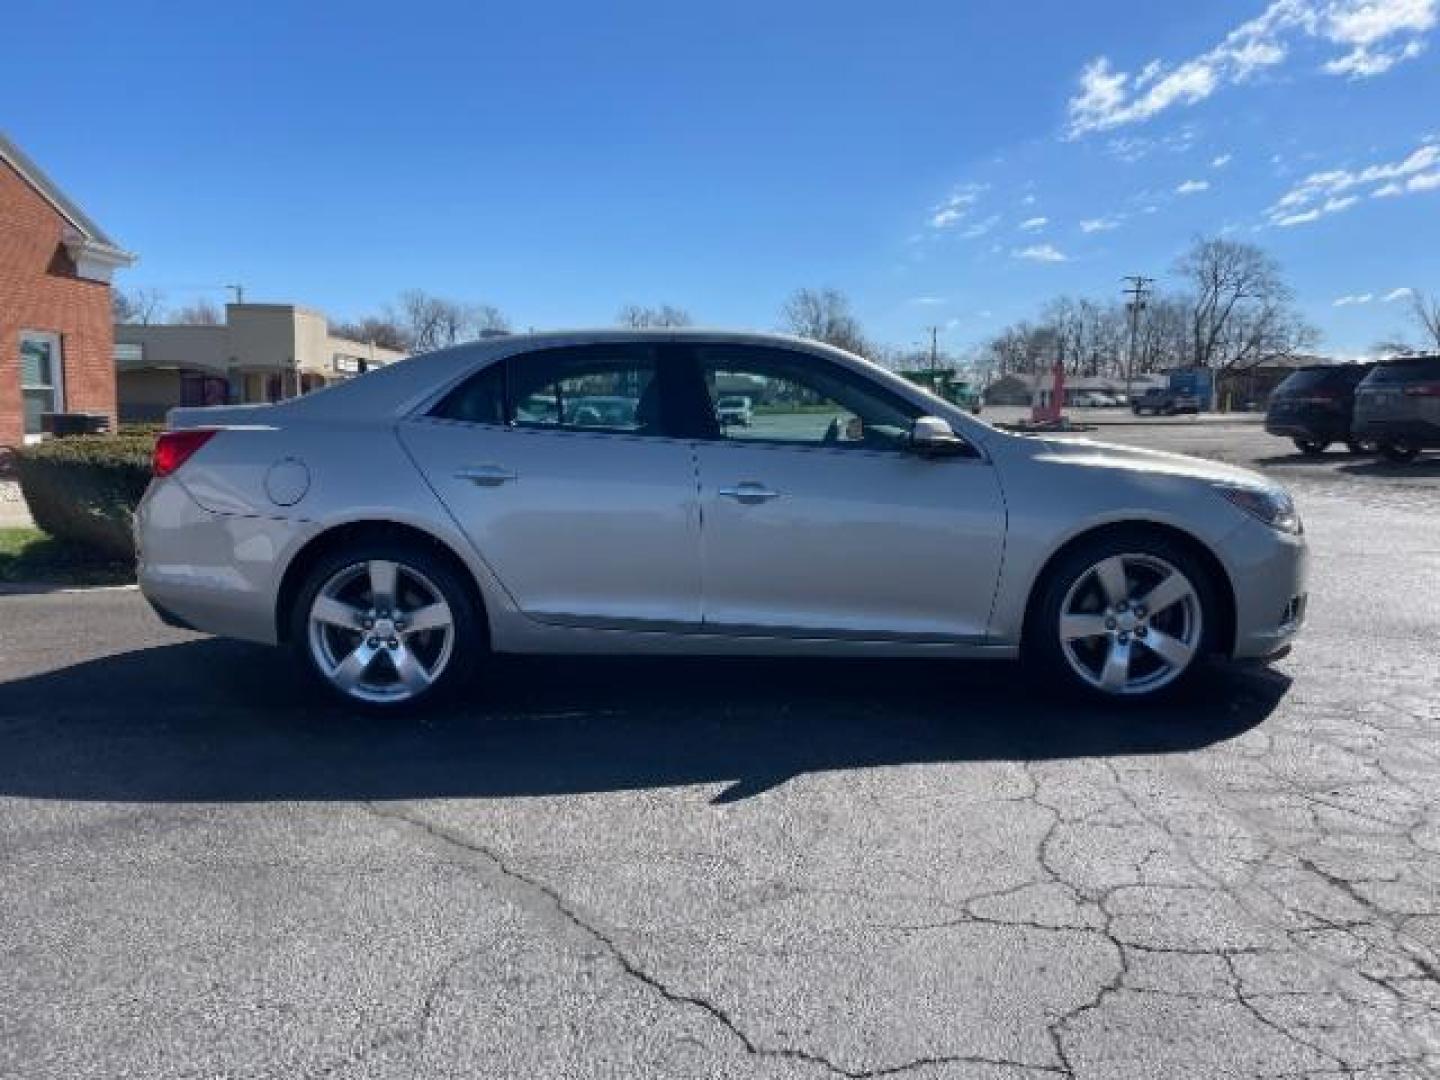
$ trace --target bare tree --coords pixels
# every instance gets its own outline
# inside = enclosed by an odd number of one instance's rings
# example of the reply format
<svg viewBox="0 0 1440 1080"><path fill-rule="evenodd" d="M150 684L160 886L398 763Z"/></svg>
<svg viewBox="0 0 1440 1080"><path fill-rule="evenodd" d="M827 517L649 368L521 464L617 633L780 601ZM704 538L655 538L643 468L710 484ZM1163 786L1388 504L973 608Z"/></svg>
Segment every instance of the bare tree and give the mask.
<svg viewBox="0 0 1440 1080"><path fill-rule="evenodd" d="M510 333L511 327L507 318L496 305L480 303L475 305L470 309L471 327L477 336L486 337Z"/></svg>
<svg viewBox="0 0 1440 1080"><path fill-rule="evenodd" d="M335 321L330 324L330 331L337 336L360 342L371 342L380 347L404 351L410 348L404 328L392 319L380 316L371 315L354 321Z"/></svg>
<svg viewBox="0 0 1440 1080"><path fill-rule="evenodd" d="M224 313L214 302L204 298L200 298L171 312L168 321L173 324L182 325L215 326L224 324Z"/></svg>
<svg viewBox="0 0 1440 1080"><path fill-rule="evenodd" d="M1290 356L1313 344L1317 333L1302 320L1292 305L1293 294L1283 281L1277 262L1256 245L1216 238L1199 238L1176 265L1176 273L1188 281L1191 291L1188 362L1196 366L1215 369L1245 369L1276 356Z"/></svg>
<svg viewBox="0 0 1440 1080"><path fill-rule="evenodd" d="M656 307L627 304L620 309L616 317L616 322L621 326L638 329L647 328L683 327L693 325L693 320L689 312L682 308L668 304L662 304Z"/></svg>
<svg viewBox="0 0 1440 1080"><path fill-rule="evenodd" d="M157 289L139 288L132 290L111 289L113 322L148 325L159 320L163 309L163 294Z"/></svg>
<svg viewBox="0 0 1440 1080"><path fill-rule="evenodd" d="M508 324L500 310L492 305L469 305L432 295L420 290L408 290L399 296L398 311L389 316L402 328L413 352L425 352L446 347L487 334L508 331Z"/></svg>
<svg viewBox="0 0 1440 1080"><path fill-rule="evenodd" d="M1440 352L1440 295L1423 293L1418 290L1411 290L1410 296L1411 308L1410 317L1422 333L1421 349Z"/></svg>
<svg viewBox="0 0 1440 1080"><path fill-rule="evenodd" d="M786 302L781 311L782 327L796 336L823 342L861 355L867 351L867 344L858 321L851 312L848 298L836 289L798 289Z"/></svg>

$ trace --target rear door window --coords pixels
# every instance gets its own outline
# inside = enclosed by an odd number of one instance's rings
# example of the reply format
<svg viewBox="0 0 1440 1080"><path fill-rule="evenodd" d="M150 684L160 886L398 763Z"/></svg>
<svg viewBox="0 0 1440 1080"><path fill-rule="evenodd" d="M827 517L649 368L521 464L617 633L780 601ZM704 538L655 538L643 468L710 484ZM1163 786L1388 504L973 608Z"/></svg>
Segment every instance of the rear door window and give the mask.
<svg viewBox="0 0 1440 1080"><path fill-rule="evenodd" d="M662 381L653 346L643 344L623 343L560 348L510 357L507 376L511 421L515 427L661 436L667 432L662 397Z"/></svg>

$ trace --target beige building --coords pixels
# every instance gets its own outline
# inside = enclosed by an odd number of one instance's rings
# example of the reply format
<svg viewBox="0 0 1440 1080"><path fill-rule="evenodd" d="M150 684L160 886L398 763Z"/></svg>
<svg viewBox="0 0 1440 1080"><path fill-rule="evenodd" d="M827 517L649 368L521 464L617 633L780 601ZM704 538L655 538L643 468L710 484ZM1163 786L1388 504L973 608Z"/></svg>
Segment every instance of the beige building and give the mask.
<svg viewBox="0 0 1440 1080"><path fill-rule="evenodd" d="M122 423L160 421L170 407L267 402L293 397L404 358L404 352L331 335L323 313L293 304L227 304L224 325L155 325L121 324L114 326L119 416Z"/></svg>

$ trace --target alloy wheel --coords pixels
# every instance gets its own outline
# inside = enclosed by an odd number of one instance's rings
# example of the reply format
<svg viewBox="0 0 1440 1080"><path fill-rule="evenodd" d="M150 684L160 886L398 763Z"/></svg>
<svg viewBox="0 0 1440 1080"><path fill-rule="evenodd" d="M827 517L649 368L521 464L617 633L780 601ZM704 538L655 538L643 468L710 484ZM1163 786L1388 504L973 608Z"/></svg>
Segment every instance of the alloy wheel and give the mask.
<svg viewBox="0 0 1440 1080"><path fill-rule="evenodd" d="M308 615L309 649L319 670L337 690L352 698L371 703L401 703L422 694L440 678L451 659L455 635L455 618L440 589L417 568L392 560L374 559L349 565L333 574L316 593Z"/></svg>
<svg viewBox="0 0 1440 1080"><path fill-rule="evenodd" d="M1202 605L1195 584L1171 563L1153 554L1114 554L1092 565L1073 582L1061 605L1058 631L1063 655L1074 672L1092 688L1111 695L1140 695L1155 692L1177 680L1194 661L1202 640Z"/></svg>

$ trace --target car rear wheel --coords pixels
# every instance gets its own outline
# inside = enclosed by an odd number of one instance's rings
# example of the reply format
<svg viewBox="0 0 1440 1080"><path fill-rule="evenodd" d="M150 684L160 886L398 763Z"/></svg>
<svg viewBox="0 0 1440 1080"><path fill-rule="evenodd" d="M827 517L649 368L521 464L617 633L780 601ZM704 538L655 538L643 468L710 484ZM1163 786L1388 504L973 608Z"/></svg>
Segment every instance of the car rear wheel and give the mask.
<svg viewBox="0 0 1440 1080"><path fill-rule="evenodd" d="M1054 567L1028 625L1026 657L1041 668L1049 683L1094 699L1136 701L1171 693L1186 684L1212 647L1218 619L1214 585L1206 568L1185 547L1159 535L1140 532L1104 536L1069 553Z"/></svg>
<svg viewBox="0 0 1440 1080"><path fill-rule="evenodd" d="M1379 449L1382 456L1391 462L1400 463L1408 463L1414 460L1419 454L1419 448L1413 444L1402 442L1388 442L1380 445Z"/></svg>
<svg viewBox="0 0 1440 1080"><path fill-rule="evenodd" d="M1321 440L1305 439L1297 438L1292 441L1300 452L1308 456L1322 456L1330 443Z"/></svg>
<svg viewBox="0 0 1440 1080"><path fill-rule="evenodd" d="M290 640L303 666L325 689L348 704L374 711L398 711L441 700L466 679L470 661L483 653L484 644L481 623L467 587L450 563L420 546L378 542L324 556L310 571L292 612Z"/></svg>
<svg viewBox="0 0 1440 1080"><path fill-rule="evenodd" d="M1347 451L1353 455L1367 455L1375 453L1377 448L1375 443L1369 441L1357 440L1351 440L1346 443Z"/></svg>

